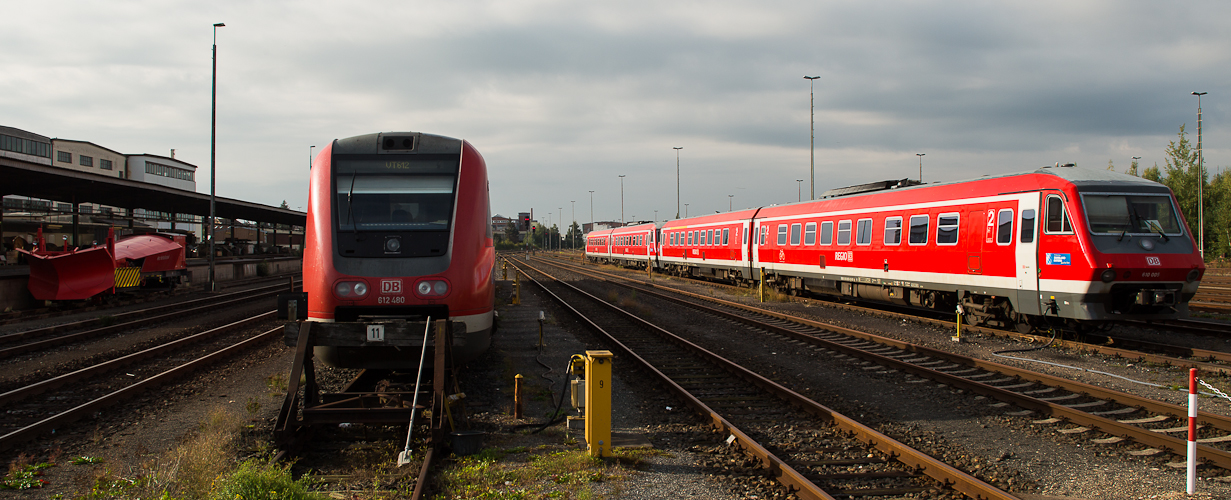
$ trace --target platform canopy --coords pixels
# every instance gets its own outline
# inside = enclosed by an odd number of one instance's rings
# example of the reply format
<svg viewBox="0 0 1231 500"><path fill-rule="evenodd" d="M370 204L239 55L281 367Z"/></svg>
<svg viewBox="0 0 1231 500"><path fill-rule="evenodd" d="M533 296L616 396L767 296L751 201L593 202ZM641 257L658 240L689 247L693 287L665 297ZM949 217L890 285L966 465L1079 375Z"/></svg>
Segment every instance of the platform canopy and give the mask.
<svg viewBox="0 0 1231 500"><path fill-rule="evenodd" d="M0 156L0 196L15 195L67 203L90 203L127 209L142 209L162 212L188 214L209 217L210 195L170 187L38 164ZM299 226L306 225L306 214L302 212L222 197L216 197L216 217Z"/></svg>

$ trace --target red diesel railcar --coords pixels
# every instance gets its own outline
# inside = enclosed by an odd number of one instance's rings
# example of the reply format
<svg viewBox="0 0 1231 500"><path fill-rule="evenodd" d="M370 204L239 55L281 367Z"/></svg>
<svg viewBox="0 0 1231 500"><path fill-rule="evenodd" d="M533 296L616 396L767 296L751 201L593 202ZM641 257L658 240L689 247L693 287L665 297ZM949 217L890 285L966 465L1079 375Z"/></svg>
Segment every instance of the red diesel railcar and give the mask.
<svg viewBox="0 0 1231 500"><path fill-rule="evenodd" d="M308 307L307 319L316 323L314 329L370 340L360 346L316 346L315 355L329 365L359 368L414 368L419 361L419 349L397 349L371 340L372 328L395 327L423 330L427 320L449 319L454 336L454 356L460 360L472 359L489 347L494 307L493 267L495 259L490 222L488 179L484 159L472 145L463 140L415 132L387 132L335 140L316 157L311 174L303 275Z"/></svg>

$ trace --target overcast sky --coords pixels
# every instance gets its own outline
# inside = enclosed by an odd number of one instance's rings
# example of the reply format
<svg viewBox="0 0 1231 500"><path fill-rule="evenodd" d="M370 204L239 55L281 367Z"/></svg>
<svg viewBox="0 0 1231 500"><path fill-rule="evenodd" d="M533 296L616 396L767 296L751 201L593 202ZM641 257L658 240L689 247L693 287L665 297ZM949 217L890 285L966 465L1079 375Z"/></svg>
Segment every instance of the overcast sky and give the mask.
<svg viewBox="0 0 1231 500"><path fill-rule="evenodd" d="M1212 172L1231 164L1226 116L1231 100L1231 2L1084 1L896 1L618 2L526 0L417 2L215 1L207 2L6 2L0 24L0 124L58 138L90 141L124 153L170 154L198 166L198 192L209 192L211 25L218 22L218 67L217 192L220 196L295 208L306 206L310 146L356 135L385 131L418 131L467 139L485 156L490 174L493 212L510 216L533 209L538 220L571 220L590 221L590 194L596 220L621 219L620 174L624 174L624 218L663 220L676 212L675 146L680 150L681 197L690 215L794 201L809 188L809 83L803 75L820 76L815 82L816 192L848 185L918 176L921 152L925 183L1028 170L1059 162L1124 171L1137 155L1145 166L1164 163L1164 149L1185 123L1195 144L1197 99L1190 92L1203 91L1206 164Z"/></svg>

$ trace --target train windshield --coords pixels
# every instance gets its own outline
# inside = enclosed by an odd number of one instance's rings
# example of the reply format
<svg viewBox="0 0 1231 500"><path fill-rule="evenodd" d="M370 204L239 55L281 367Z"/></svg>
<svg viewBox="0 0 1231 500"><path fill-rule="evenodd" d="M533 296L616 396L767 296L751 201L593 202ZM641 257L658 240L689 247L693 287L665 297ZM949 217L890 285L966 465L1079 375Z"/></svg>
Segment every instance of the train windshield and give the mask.
<svg viewBox="0 0 1231 500"><path fill-rule="evenodd" d="M1086 214L1091 234L1158 234L1177 235L1182 232L1171 197L1166 195L1140 194L1084 193L1083 200Z"/></svg>
<svg viewBox="0 0 1231 500"><path fill-rule="evenodd" d="M455 176L438 175L370 175L352 174L338 176L336 180L338 227L342 230L398 231L449 230L454 197Z"/></svg>

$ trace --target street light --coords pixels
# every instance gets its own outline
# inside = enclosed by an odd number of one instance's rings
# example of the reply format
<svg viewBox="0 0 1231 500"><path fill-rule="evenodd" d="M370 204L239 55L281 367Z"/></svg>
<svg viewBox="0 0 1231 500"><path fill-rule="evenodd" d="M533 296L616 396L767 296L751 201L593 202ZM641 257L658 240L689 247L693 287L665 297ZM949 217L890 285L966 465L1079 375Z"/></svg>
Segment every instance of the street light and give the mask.
<svg viewBox="0 0 1231 500"><path fill-rule="evenodd" d="M1197 147L1198 155L1198 169L1199 173L1197 181L1198 185L1198 217L1199 239L1199 250L1202 257L1204 260L1204 240L1203 236L1204 232L1203 219L1203 186L1205 179L1203 164L1202 139L1202 121L1201 96L1205 95L1209 92L1194 92L1191 94L1198 96L1198 143Z"/></svg>
<svg viewBox="0 0 1231 500"><path fill-rule="evenodd" d="M733 197L734 196L733 194L729 194L729 212L732 211Z"/></svg>
<svg viewBox="0 0 1231 500"><path fill-rule="evenodd" d="M919 181L922 185L922 156L926 155L923 153L916 153L916 154L919 158Z"/></svg>
<svg viewBox="0 0 1231 500"><path fill-rule="evenodd" d="M558 226L556 235L552 238L556 240L557 246L557 251L563 250L561 249L562 242L562 237L559 235ZM558 223L562 223L563 216L562 207L558 207L558 213L560 218Z"/></svg>
<svg viewBox="0 0 1231 500"><path fill-rule="evenodd" d="M676 217L678 220L680 211L680 169L679 150L684 149L681 147L672 147L676 151L677 157L677 212Z"/></svg>
<svg viewBox="0 0 1231 500"><path fill-rule="evenodd" d="M801 194L801 184L803 180L802 179L798 179L796 180L797 184L797 201L802 201Z"/></svg>
<svg viewBox="0 0 1231 500"><path fill-rule="evenodd" d="M685 212L685 217L688 217L688 205L690 204L684 204Z"/></svg>
<svg viewBox="0 0 1231 500"><path fill-rule="evenodd" d="M1138 161L1136 161L1142 158L1143 157L1136 157L1132 157L1132 161L1133 159L1131 170L1132 168L1133 175L1137 175L1138 171L1137 166L1138 168Z"/></svg>
<svg viewBox="0 0 1231 500"><path fill-rule="evenodd" d="M216 32L218 27L225 27L225 23L214 23L213 28L212 67L211 102L211 117L210 174L210 213L208 229L209 269L209 291L216 291L215 270L215 240L214 229L216 218L216 197L215 193L216 181L215 157L216 125Z"/></svg>
<svg viewBox="0 0 1231 500"><path fill-rule="evenodd" d="M570 245L571 249L575 250L575 232L572 231L572 227L570 225L569 229L570 237ZM572 205L572 225L576 225L575 210L575 200L571 200L570 202Z"/></svg>
<svg viewBox="0 0 1231 500"><path fill-rule="evenodd" d="M814 94L813 90L814 80L820 78L819 76L803 76L810 81L810 176L810 199L815 199L815 154L814 139L815 135L814 130Z"/></svg>
<svg viewBox="0 0 1231 500"><path fill-rule="evenodd" d="M619 175L621 184L621 221L622 227L627 224L624 218L624 197L623 182L625 175Z"/></svg>
<svg viewBox="0 0 1231 500"><path fill-rule="evenodd" d="M312 165L313 155L313 149L317 146L312 145L310 147L309 164L310 169Z"/></svg>
<svg viewBox="0 0 1231 500"><path fill-rule="evenodd" d="M591 221L592 231L594 228L594 223L595 223L593 211L593 195L595 191L591 190L589 191L591 200L590 199L591 217Z"/></svg>

